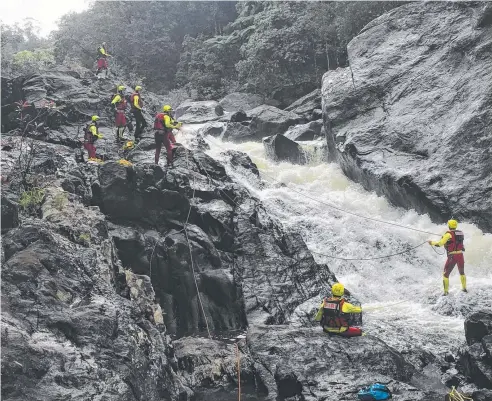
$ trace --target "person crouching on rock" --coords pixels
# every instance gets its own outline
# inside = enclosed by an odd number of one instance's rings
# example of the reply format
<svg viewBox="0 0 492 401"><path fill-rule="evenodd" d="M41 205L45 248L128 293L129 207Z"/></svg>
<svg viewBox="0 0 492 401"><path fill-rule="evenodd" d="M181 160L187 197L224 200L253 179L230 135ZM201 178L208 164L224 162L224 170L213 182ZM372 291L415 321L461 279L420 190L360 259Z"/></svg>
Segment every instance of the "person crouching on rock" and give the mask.
<svg viewBox="0 0 492 401"><path fill-rule="evenodd" d="M162 112L156 114L154 122L156 150L155 153L155 164L158 164L163 143L167 152L167 165L172 167L173 159L173 148L172 144L177 142L173 134L173 129L179 129L182 125L182 123L175 121L172 116L172 107L169 105L164 105Z"/></svg>
<svg viewBox="0 0 492 401"><path fill-rule="evenodd" d="M90 123L89 123L84 130L84 148L88 151L89 160L93 160L96 159L96 150L95 143L97 139L102 139L103 135L99 133L97 120L101 119L97 115L93 115Z"/></svg>
<svg viewBox="0 0 492 401"><path fill-rule="evenodd" d="M464 244L464 235L462 231L457 230L458 222L453 219L448 221L448 226L449 230L443 235L440 241L435 241L429 240L428 243L433 246L439 247L444 246L447 253L447 257L444 268L443 277L443 283L444 291L443 295L448 295L449 291L449 276L456 265L458 265L458 269L460 276L462 291L467 293L466 284L466 277L464 271L464 257L463 252L465 251Z"/></svg>
<svg viewBox="0 0 492 401"><path fill-rule="evenodd" d="M122 141L124 140L123 136L125 128L127 124L125 113L127 105L127 102L123 93L125 88L122 84L117 87L117 93L113 95L111 103L111 107L115 110L115 122L114 122L116 129L117 141Z"/></svg>
<svg viewBox="0 0 492 401"><path fill-rule="evenodd" d="M320 322L324 332L347 337L362 336L362 329L357 327L350 327L348 322L349 318L348 314L362 313L362 308L349 303L343 298L344 292L344 287L342 283L337 283L332 286L332 298L325 297L316 315L315 320Z"/></svg>

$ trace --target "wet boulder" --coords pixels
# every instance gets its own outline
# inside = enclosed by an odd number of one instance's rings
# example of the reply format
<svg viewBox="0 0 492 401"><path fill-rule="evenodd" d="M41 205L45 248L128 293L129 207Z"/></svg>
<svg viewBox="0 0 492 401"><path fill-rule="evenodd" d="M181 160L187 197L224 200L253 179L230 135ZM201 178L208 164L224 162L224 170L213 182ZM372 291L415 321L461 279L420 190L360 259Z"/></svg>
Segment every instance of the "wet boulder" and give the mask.
<svg viewBox="0 0 492 401"><path fill-rule="evenodd" d="M225 113L221 105L215 101L195 101L187 100L178 106L175 111L175 116L177 120L186 123L202 123L216 120Z"/></svg>
<svg viewBox="0 0 492 401"><path fill-rule="evenodd" d="M200 134L204 136L211 135L209 136L217 137L221 137L225 127L225 123L221 122L211 122L213 123L208 123L201 128L198 132Z"/></svg>
<svg viewBox="0 0 492 401"><path fill-rule="evenodd" d="M2 233L18 226L19 224L19 206L16 200L16 195L6 193L3 191L1 199L1 227Z"/></svg>
<svg viewBox="0 0 492 401"><path fill-rule="evenodd" d="M222 139L233 142L245 142L250 141L258 139L257 138L255 131L253 131L249 125L242 123L234 122L230 122L226 124L226 125L224 130L222 134Z"/></svg>
<svg viewBox="0 0 492 401"><path fill-rule="evenodd" d="M465 330L465 335L468 345L471 345L475 343L479 342L487 335L492 334L492 312L484 310L482 311L476 312L467 317L464 324Z"/></svg>
<svg viewBox="0 0 492 401"><path fill-rule="evenodd" d="M322 121L313 121L306 124L297 125L289 128L284 135L287 138L293 141L310 141L315 139L320 136L321 131L322 127Z"/></svg>
<svg viewBox="0 0 492 401"><path fill-rule="evenodd" d="M300 122L301 118L295 113L279 109L273 106L261 105L251 110L247 113L251 120L250 126L252 131L257 139L264 138L262 137L278 134L283 134L290 127Z"/></svg>
<svg viewBox="0 0 492 401"><path fill-rule="evenodd" d="M330 157L338 162L346 175L365 187L387 197L394 204L429 214L434 221L444 222L451 216L474 223L486 231L492 231L492 166L490 162L492 111L492 64L489 50L492 25L481 21L490 21L490 8L482 3L470 3L465 6L446 2L431 2L423 4L411 3L394 9L371 22L347 45L351 69L339 69L324 73L322 87L323 112ZM426 38L424 46L421 40L422 36Z"/></svg>
<svg viewBox="0 0 492 401"><path fill-rule="evenodd" d="M486 310L473 313L465 319L465 334L468 345L460 349L458 365L460 371L478 386L483 388L492 389L492 313Z"/></svg>
<svg viewBox="0 0 492 401"><path fill-rule="evenodd" d="M305 155L300 145L282 135L279 134L269 137L263 139L263 143L267 157L274 161L288 161L294 164L304 164L306 160Z"/></svg>
<svg viewBox="0 0 492 401"><path fill-rule="evenodd" d="M237 112L241 110L246 111L254 108L264 104L264 98L259 95L248 93L237 92L233 92L225 96L219 103L223 107L224 111L229 112Z"/></svg>
<svg viewBox="0 0 492 401"><path fill-rule="evenodd" d="M245 169L250 171L259 178L259 172L257 167L252 161L250 157L245 153L233 150L228 150L228 151L221 153L228 158L230 162L233 166L239 166Z"/></svg>

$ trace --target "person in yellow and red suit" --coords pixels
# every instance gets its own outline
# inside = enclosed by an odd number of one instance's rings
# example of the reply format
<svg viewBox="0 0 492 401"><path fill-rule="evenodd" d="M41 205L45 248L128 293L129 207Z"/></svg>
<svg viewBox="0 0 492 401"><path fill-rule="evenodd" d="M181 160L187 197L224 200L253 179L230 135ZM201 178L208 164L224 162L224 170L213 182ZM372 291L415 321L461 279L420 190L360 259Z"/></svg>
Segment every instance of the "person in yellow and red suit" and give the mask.
<svg viewBox="0 0 492 401"><path fill-rule="evenodd" d="M154 122L156 150L155 155L155 164L158 164L163 143L167 151L167 165L172 167L173 159L172 144L177 142L173 134L173 129L179 129L182 125L182 123L175 121L172 116L172 107L169 105L164 105L162 113L157 113Z"/></svg>
<svg viewBox="0 0 492 401"><path fill-rule="evenodd" d="M131 105L131 110L135 118L136 123L135 136L135 142L137 143L140 141L143 130L147 127L147 123L144 118L142 112L143 103L140 92L142 89L142 87L138 85L135 88L135 92L132 94L130 99Z"/></svg>
<svg viewBox="0 0 492 401"><path fill-rule="evenodd" d="M123 134L127 123L125 113L127 105L127 102L124 96L123 92L125 88L122 84L117 87L117 93L113 97L111 102L111 106L115 111L115 119L114 123L117 131L117 140L123 141Z"/></svg>
<svg viewBox="0 0 492 401"><path fill-rule="evenodd" d="M319 321L325 333L334 334L346 337L354 337L363 335L362 329L357 327L350 327L348 322L350 314L362 313L362 308L359 306L355 306L349 303L343 298L344 294L344 286L340 283L335 283L332 287L332 298L325 297L315 317L315 321Z"/></svg>
<svg viewBox="0 0 492 401"><path fill-rule="evenodd" d="M95 144L96 140L101 138L104 136L99 133L97 121L100 119L99 116L93 115L91 121L86 127L84 131L85 132L84 137L84 148L88 151L89 160L96 159L96 149Z"/></svg>
<svg viewBox="0 0 492 401"><path fill-rule="evenodd" d="M108 68L108 63L107 58L110 56L107 51L106 46L106 42L103 42L99 48L98 47L98 51L97 70L96 75L100 73L102 69L103 70L107 70Z"/></svg>
<svg viewBox="0 0 492 401"><path fill-rule="evenodd" d="M462 291L467 292L466 285L466 277L464 271L464 257L463 252L465 251L464 244L464 236L463 231L457 230L458 222L453 219L448 221L448 226L449 230L443 235L440 241L435 241L429 240L428 243L433 246L439 247L444 246L447 253L447 259L444 266L443 279L444 295L448 295L449 291L449 276L456 265L458 265L458 269L460 276Z"/></svg>

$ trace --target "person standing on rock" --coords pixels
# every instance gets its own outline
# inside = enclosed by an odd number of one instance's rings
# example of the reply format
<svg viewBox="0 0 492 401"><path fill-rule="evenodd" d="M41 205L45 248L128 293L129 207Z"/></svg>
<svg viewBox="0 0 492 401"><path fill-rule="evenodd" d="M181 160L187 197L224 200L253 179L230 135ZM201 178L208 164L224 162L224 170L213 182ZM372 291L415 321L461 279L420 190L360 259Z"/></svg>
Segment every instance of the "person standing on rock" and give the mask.
<svg viewBox="0 0 492 401"><path fill-rule="evenodd" d="M433 246L439 247L444 246L447 253L447 259L444 267L443 278L444 296L448 295L449 291L449 276L456 265L458 265L458 269L460 276L462 291L467 293L466 284L466 277L464 271L464 257L463 252L465 251L464 244L464 235L462 231L457 230L458 222L453 219L448 221L448 226L449 230L445 233L439 241L435 241L429 240L428 243Z"/></svg>
<svg viewBox="0 0 492 401"><path fill-rule="evenodd" d="M98 51L97 70L96 75L99 75L100 72L104 70L105 72L105 79L107 76L108 62L107 58L111 56L107 52L106 46L106 42L103 42L99 48L98 47Z"/></svg>
<svg viewBox="0 0 492 401"><path fill-rule="evenodd" d="M172 107L169 105L165 105L162 112L156 114L154 124L156 149L155 154L155 164L158 164L163 143L167 151L167 165L172 167L173 159L173 148L172 144L177 142L173 134L173 129L179 129L182 125L182 123L175 121L172 116Z"/></svg>
<svg viewBox="0 0 492 401"><path fill-rule="evenodd" d="M114 122L116 129L116 137L117 141L122 141L124 140L123 136L125 128L127 124L125 113L126 112L127 102L123 92L125 88L122 84L117 87L117 93L113 95L111 103L111 107L115 112L115 117Z"/></svg>
<svg viewBox="0 0 492 401"><path fill-rule="evenodd" d="M147 127L147 123L142 113L143 102L141 96L140 92L142 89L142 87L138 85L135 88L135 92L132 94L130 99L131 105L131 111L135 118L136 123L135 136L135 142L137 143L140 141L143 130Z"/></svg>
<svg viewBox="0 0 492 401"><path fill-rule="evenodd" d="M349 320L350 314L362 313L362 308L349 303L343 298L344 294L344 286L340 283L335 283L332 287L332 298L325 297L316 314L315 321L319 321L321 326L323 327L323 331L329 334L339 335L345 337L354 337L363 335L362 329L357 327L351 327L349 324Z"/></svg>
<svg viewBox="0 0 492 401"><path fill-rule="evenodd" d="M97 139L102 139L103 135L99 133L97 121L101 118L97 115L93 115L91 121L91 122L87 124L86 128L84 130L84 148L88 151L89 160L97 159L96 154L96 150L95 143Z"/></svg>

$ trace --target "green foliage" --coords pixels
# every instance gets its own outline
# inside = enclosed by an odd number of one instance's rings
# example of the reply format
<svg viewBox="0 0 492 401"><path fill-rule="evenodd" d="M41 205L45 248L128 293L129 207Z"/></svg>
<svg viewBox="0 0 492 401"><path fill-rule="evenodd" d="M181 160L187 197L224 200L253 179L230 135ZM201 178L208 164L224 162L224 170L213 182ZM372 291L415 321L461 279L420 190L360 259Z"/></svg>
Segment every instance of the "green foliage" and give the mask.
<svg viewBox="0 0 492 401"><path fill-rule="evenodd" d="M68 202L68 193L66 192L61 192L55 196L52 202L53 207L60 211L64 210Z"/></svg>
<svg viewBox="0 0 492 401"><path fill-rule="evenodd" d="M40 58L42 62L46 61L48 57L44 52L49 48L50 44L49 40L40 37L39 34L40 29L39 24L36 20L29 18L24 20L21 24L9 25L1 24L1 64L3 76L12 74L19 75L25 73L24 69L18 70L13 64L13 60L16 55L24 51L28 51L31 57L24 55L17 56L18 63L28 59L32 61ZM41 55L31 55L36 51L41 52ZM25 62L20 64L24 66Z"/></svg>
<svg viewBox="0 0 492 401"><path fill-rule="evenodd" d="M45 195L45 191L41 188L36 187L28 191L24 191L21 195L19 199L19 204L25 211L32 212L36 211L42 203Z"/></svg>
<svg viewBox="0 0 492 401"><path fill-rule="evenodd" d="M33 50L35 51L24 50L17 53L13 55L12 65L15 71L20 74L26 74L34 72L48 68L53 65L55 61L54 56L52 50L46 49Z"/></svg>
<svg viewBox="0 0 492 401"><path fill-rule="evenodd" d="M89 246L91 241L91 237L90 233L81 233L78 239L78 242L86 246Z"/></svg>

